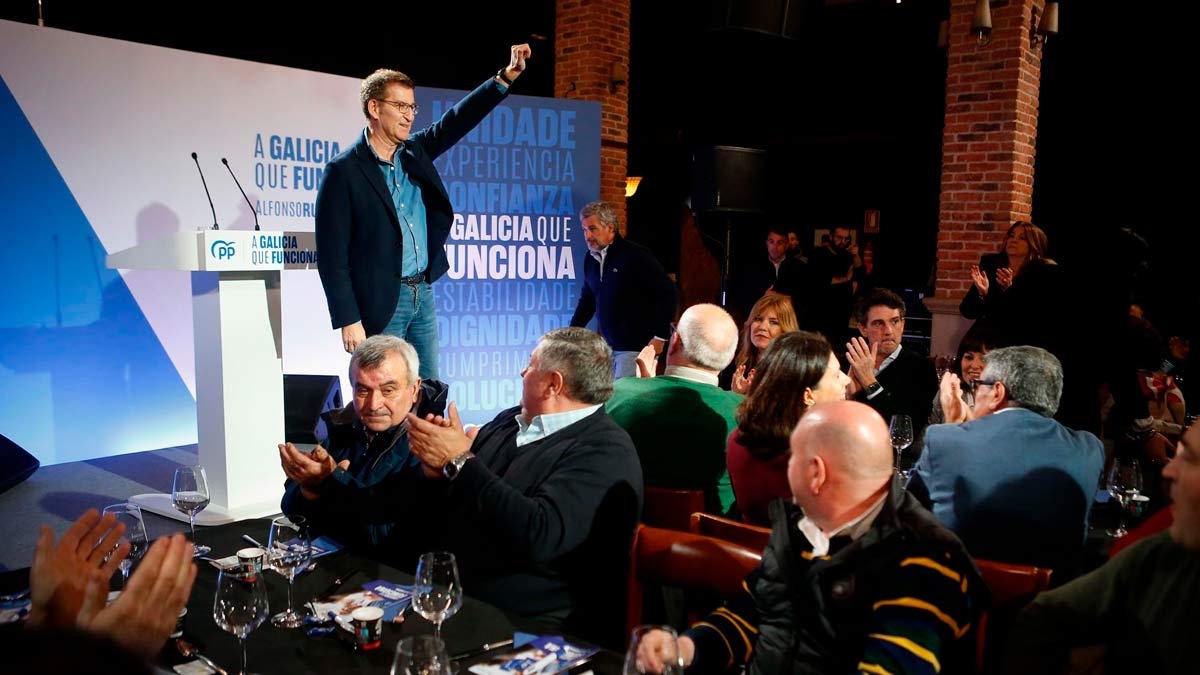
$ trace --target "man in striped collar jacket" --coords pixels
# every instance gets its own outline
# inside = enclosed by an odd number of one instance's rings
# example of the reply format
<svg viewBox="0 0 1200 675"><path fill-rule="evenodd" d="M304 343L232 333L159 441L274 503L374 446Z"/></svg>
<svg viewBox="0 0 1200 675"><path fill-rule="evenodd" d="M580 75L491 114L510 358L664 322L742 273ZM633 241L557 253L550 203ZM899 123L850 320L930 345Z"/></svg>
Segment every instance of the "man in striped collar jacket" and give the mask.
<svg viewBox="0 0 1200 675"><path fill-rule="evenodd" d="M772 510L774 527L761 566L746 578L743 595L726 603L679 638L680 655L690 672L723 672L745 663L748 673L946 673L973 672L975 626L988 597L983 581L959 541L893 479L889 433L881 417L866 405L849 401L819 404L807 411L792 434L788 476L795 504L774 503ZM649 638L639 654L644 664L662 666L658 643Z"/></svg>

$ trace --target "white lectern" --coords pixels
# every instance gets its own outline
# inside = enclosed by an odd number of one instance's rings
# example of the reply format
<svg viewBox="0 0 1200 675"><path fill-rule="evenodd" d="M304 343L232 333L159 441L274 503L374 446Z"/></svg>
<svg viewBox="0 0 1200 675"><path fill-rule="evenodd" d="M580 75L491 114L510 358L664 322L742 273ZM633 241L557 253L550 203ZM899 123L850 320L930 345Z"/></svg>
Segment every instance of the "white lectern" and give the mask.
<svg viewBox="0 0 1200 675"><path fill-rule="evenodd" d="M212 503L196 516L196 524L215 525L278 513L285 477L279 464L277 446L284 438L280 279L281 269L316 269L315 235L310 232L203 231L175 233L107 256L106 266L115 269L192 271L192 283L199 459L206 470ZM129 499L143 508L158 514L186 521L188 517L174 509L170 494L144 494Z"/></svg>

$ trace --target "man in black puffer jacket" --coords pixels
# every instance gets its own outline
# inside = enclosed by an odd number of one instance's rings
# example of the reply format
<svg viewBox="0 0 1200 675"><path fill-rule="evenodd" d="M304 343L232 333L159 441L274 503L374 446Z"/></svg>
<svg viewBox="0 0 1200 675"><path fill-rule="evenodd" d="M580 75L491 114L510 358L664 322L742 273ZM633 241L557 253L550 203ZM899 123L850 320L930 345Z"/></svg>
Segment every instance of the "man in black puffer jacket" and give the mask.
<svg viewBox="0 0 1200 675"><path fill-rule="evenodd" d="M792 435L788 478L797 506L778 502L772 505L774 528L760 567L746 578L745 594L725 604L679 638L680 654L691 672L721 672L745 663L750 674L815 673L957 673L974 671L974 628L989 596L982 580L958 539L941 525L892 478L890 437L882 418L867 406L852 401L816 405L805 414ZM660 644L650 638L639 653L644 663L661 666Z"/></svg>

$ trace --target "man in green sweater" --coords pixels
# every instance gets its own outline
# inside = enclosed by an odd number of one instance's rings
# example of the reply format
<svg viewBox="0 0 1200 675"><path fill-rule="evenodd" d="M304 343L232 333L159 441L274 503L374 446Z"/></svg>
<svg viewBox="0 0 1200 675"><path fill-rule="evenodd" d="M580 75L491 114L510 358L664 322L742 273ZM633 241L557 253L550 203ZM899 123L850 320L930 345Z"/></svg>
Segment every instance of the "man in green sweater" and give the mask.
<svg viewBox="0 0 1200 675"><path fill-rule="evenodd" d="M624 378L616 381L612 398L607 402L607 413L632 437L642 465L645 485L681 489L703 489L706 493L706 511L724 514L735 501L725 462L726 441L736 426L735 411L743 396L718 388L718 375L732 360L737 346L738 328L726 311L713 304L700 304L688 308L683 314L667 348L666 370L664 376L648 378Z"/></svg>
<svg viewBox="0 0 1200 675"><path fill-rule="evenodd" d="M1197 666L1189 646L1200 628L1200 425L1192 424L1178 444L1174 458L1163 471L1163 477L1171 481L1173 520L1170 530L1137 543L1117 555L1104 566L1057 589L1040 594L1020 615L1007 646L1006 673L1062 673L1071 648L1106 644L1104 673L1195 673Z"/></svg>

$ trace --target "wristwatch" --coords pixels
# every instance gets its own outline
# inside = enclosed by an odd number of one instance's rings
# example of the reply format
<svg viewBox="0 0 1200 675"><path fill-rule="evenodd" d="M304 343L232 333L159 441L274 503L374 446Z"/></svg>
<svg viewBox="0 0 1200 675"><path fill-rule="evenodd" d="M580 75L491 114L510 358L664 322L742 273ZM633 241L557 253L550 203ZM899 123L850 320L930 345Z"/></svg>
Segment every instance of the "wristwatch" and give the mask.
<svg viewBox="0 0 1200 675"><path fill-rule="evenodd" d="M869 398L874 395L883 390L882 385L877 381L863 388L864 395Z"/></svg>
<svg viewBox="0 0 1200 675"><path fill-rule="evenodd" d="M448 480L452 481L456 479L465 463L475 457L470 451L466 451L448 461L443 467L442 472L444 477Z"/></svg>

